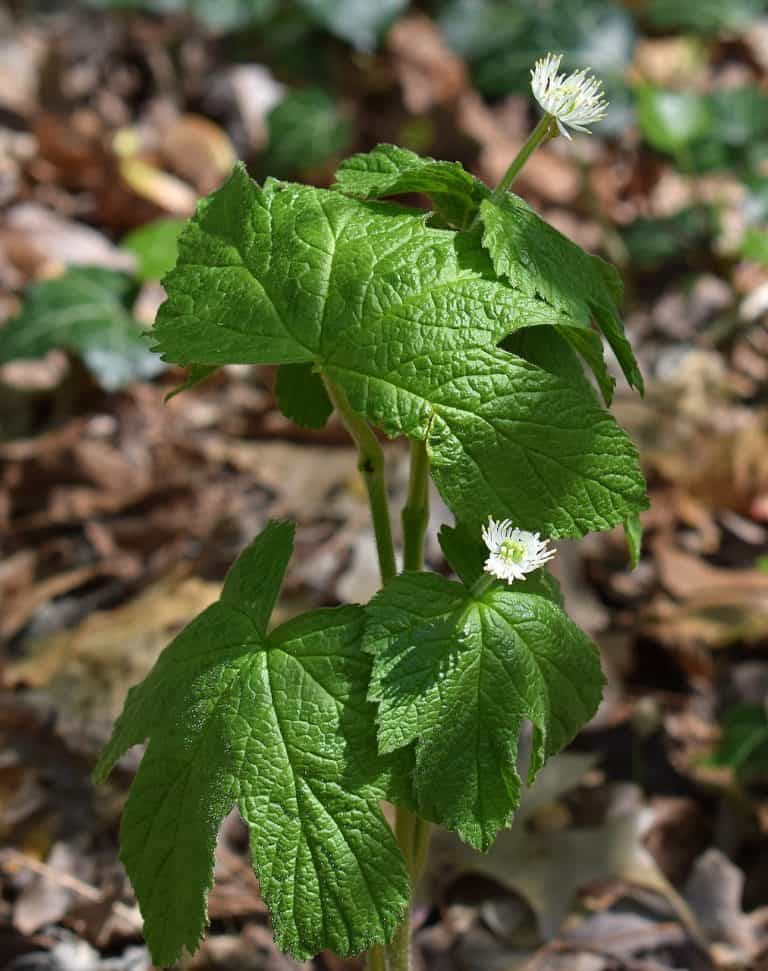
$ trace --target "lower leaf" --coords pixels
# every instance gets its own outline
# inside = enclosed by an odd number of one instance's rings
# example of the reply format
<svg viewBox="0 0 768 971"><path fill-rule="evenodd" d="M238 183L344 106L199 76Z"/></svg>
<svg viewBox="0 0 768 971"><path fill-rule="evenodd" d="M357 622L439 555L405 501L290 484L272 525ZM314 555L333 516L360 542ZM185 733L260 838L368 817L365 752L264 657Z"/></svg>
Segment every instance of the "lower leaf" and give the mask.
<svg viewBox="0 0 768 971"><path fill-rule="evenodd" d="M394 767L377 755L373 706L366 699L372 660L361 651L364 617L361 607L317 610L291 620L266 636L266 627L290 555L293 529L286 523L272 523L243 554L229 572L220 600L201 614L164 651L148 678L132 690L96 773L101 780L127 748L149 737L149 744L130 793L121 828L121 855L135 889L145 922L145 934L155 964L168 965L196 947L207 925L206 897L212 883L216 836L222 820L236 803L251 831L253 854L263 896L271 912L278 945L304 960L326 947L349 956L390 938L402 917L410 892L405 862L378 805L390 786Z"/></svg>
<svg viewBox="0 0 768 971"><path fill-rule="evenodd" d="M401 574L376 596L367 609L366 649L375 655L370 697L379 703L379 747L385 753L415 742L414 788L420 813L458 832L462 839L486 850L500 829L508 825L519 802L521 784L516 765L519 736L524 719L533 725L533 741L528 777L530 782L546 759L568 743L599 706L603 681L597 649L562 610L548 584L535 583L536 573L525 582L504 586L497 583L480 594L435 574Z"/></svg>

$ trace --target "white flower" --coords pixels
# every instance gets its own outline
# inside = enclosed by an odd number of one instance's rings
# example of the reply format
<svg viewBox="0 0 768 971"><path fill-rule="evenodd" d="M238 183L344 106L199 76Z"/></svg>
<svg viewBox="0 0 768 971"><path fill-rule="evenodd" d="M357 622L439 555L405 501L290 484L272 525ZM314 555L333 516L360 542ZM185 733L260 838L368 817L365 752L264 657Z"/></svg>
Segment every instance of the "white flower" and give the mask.
<svg viewBox="0 0 768 971"><path fill-rule="evenodd" d="M601 120L605 117L608 103L603 94L601 81L589 74L588 68L569 74L557 74L562 56L549 53L546 57L539 59L531 71L531 85L534 96L543 110L555 118L560 131L567 139L572 138L565 126L589 133L589 129L585 126Z"/></svg>
<svg viewBox="0 0 768 971"><path fill-rule="evenodd" d="M533 533L513 527L509 519L498 522L489 517L488 525L482 529L482 537L490 553L485 563L484 571L510 583L515 580L524 580L526 575L542 566L556 555L556 550L548 548L548 540L540 540L539 533Z"/></svg>

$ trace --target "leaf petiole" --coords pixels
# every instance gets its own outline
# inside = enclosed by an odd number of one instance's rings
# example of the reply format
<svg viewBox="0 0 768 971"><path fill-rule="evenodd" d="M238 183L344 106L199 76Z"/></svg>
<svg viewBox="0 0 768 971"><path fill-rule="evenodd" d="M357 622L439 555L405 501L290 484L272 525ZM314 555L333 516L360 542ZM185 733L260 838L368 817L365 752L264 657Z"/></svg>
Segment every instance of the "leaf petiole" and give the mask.
<svg viewBox="0 0 768 971"><path fill-rule="evenodd" d="M404 538L404 570L421 570L423 564L425 535L429 519L429 505L428 482L429 461L425 441L412 441L410 445L410 471L408 497L402 512L402 518Z"/></svg>
<svg viewBox="0 0 768 971"><path fill-rule="evenodd" d="M371 427L353 409L344 391L323 375L323 380L330 399L358 449L358 468L366 485L373 524L382 584L386 584L397 572L386 486L383 450Z"/></svg>

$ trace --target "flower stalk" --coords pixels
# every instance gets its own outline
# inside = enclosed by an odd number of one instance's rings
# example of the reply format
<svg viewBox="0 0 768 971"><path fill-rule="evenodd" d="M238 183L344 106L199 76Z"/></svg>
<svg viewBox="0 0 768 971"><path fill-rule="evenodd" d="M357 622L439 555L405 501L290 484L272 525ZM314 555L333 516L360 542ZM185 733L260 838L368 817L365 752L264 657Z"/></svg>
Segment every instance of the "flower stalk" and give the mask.
<svg viewBox="0 0 768 971"><path fill-rule="evenodd" d="M512 184L530 157L538 147L557 134L556 120L550 114L545 114L541 119L527 140L513 160L491 196L491 202L495 204L501 201Z"/></svg>

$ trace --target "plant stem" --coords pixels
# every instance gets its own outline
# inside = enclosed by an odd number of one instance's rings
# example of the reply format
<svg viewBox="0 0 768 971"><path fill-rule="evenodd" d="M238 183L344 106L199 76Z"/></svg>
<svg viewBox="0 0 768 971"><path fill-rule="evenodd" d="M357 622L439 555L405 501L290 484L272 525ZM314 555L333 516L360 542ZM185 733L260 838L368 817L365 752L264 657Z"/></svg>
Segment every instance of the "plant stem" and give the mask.
<svg viewBox="0 0 768 971"><path fill-rule="evenodd" d="M395 832L402 852L408 866L412 889L414 891L425 866L432 824L403 807L397 807ZM411 963L411 902L403 920L399 926L386 950L389 963L389 971L410 971Z"/></svg>
<svg viewBox="0 0 768 971"><path fill-rule="evenodd" d="M330 398L358 449L358 466L366 485L376 541L382 583L386 584L397 572L384 473L384 458L382 449L372 429L353 409L343 390L324 376L324 382ZM404 536L404 565L407 570L420 570L423 564L424 542L428 519L428 458L424 442L412 442L408 497L402 512ZM423 869L429 844L430 824L403 807L396 809L396 835L408 868L412 887L416 885ZM411 921L410 903L408 911L386 950L379 946L371 948L367 955L367 971L406 971L410 969Z"/></svg>
<svg viewBox="0 0 768 971"><path fill-rule="evenodd" d="M326 389L333 404L343 421L358 449L358 468L365 482L372 518L382 583L385 584L396 575L397 571L386 488L383 450L371 427L353 409L344 391L323 375Z"/></svg>
<svg viewBox="0 0 768 971"><path fill-rule="evenodd" d="M484 574L477 579L471 588L472 597L479 598L497 581L493 576L486 574Z"/></svg>
<svg viewBox="0 0 768 971"><path fill-rule="evenodd" d="M366 486L373 525L382 584L386 583L396 575L397 571L384 472L384 457L382 448L372 429L353 409L344 391L323 375L323 380L330 399L358 449L358 467ZM366 971L387 971L387 954L383 946L377 945L369 949L366 956Z"/></svg>
<svg viewBox="0 0 768 971"><path fill-rule="evenodd" d="M428 481L429 463L425 442L413 441L411 445L411 458L408 496L402 511L402 518L404 537L404 569L417 571L423 568L424 544L429 515ZM429 843L431 824L403 807L397 807L395 833L409 871L411 885L414 890L425 865ZM389 971L409 971L411 964L411 904L387 949Z"/></svg>
<svg viewBox="0 0 768 971"><path fill-rule="evenodd" d="M496 203L500 202L520 171L537 147L557 132L554 117L545 113L527 140L513 160L491 196L491 202Z"/></svg>
<svg viewBox="0 0 768 971"><path fill-rule="evenodd" d="M376 945L369 949L366 955L366 971L387 971L387 963L385 949L380 945Z"/></svg>
<svg viewBox="0 0 768 971"><path fill-rule="evenodd" d="M428 473L429 462L425 443L420 441L412 441L410 447L411 463L407 501L402 511L402 519L404 538L404 569L417 571L421 569L423 564L425 535L429 517Z"/></svg>

